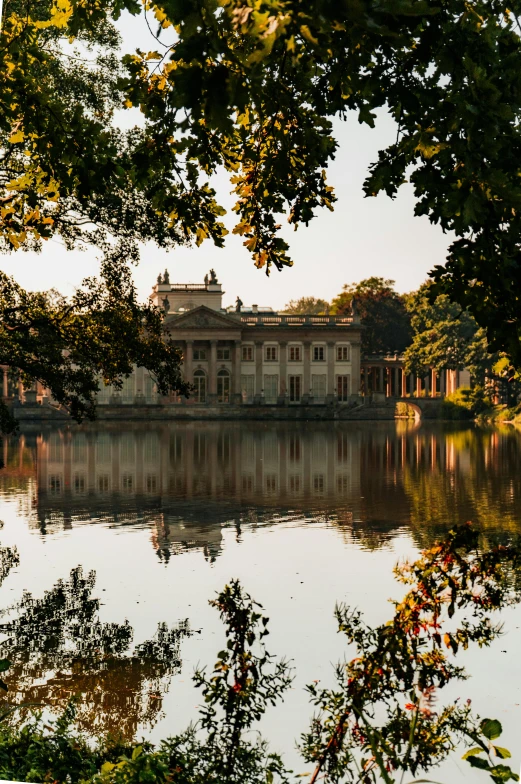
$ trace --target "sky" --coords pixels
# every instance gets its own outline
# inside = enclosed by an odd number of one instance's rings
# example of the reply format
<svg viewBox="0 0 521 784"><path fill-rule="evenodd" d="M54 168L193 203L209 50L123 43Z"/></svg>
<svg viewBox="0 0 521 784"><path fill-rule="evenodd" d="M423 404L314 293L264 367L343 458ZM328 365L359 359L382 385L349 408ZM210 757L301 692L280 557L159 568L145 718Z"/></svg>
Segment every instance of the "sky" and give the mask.
<svg viewBox="0 0 521 784"><path fill-rule="evenodd" d="M411 186L403 185L395 201L383 194L375 198L364 198L362 187L370 163L377 159L378 149L393 141L396 132L393 120L381 112L374 130L359 124L355 113L345 121L334 121L335 135L339 143L338 155L328 169L328 183L334 187L338 198L333 214L326 209L320 210L308 227L302 226L296 231L285 226L283 235L289 243L294 266L279 272L274 268L269 277L255 268L241 237L228 234L224 248L215 248L209 239L198 248L181 247L167 252L151 244L142 248L140 265L133 272L140 298L145 299L149 294L158 274L168 267L171 281L181 283L202 282L206 272L214 267L225 292L223 305L232 305L239 294L245 305L255 304L280 309L291 299L312 295L330 300L339 293L344 285L373 275L393 279L399 292L411 291L420 285L434 265L444 263L450 238L424 217L414 217L414 199ZM95 250L67 252L57 239L47 242L41 253L14 253L1 259L4 271L14 276L21 285L31 290L55 288L68 295L86 277L97 273L99 255ZM119 22L126 50L156 48L142 17L136 19L127 15ZM234 202L227 176L223 172L211 180L221 203L228 211ZM233 228L235 213L224 217L227 228Z"/></svg>

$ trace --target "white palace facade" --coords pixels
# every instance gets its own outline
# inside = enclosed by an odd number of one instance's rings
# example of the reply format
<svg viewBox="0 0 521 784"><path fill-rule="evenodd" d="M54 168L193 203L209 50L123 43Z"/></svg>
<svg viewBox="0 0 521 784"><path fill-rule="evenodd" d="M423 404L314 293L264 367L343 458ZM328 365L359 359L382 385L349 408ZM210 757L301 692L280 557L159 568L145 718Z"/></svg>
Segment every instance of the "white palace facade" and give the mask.
<svg viewBox="0 0 521 784"><path fill-rule="evenodd" d="M239 298L235 308L224 309L222 305L223 289L212 270L201 284L170 284L168 274L159 277L150 297L152 302L165 311L164 329L183 352L183 377L194 387L190 399L173 395L168 402L174 405L204 406L249 405L297 405L347 403L360 393L360 323L351 316L280 315L269 309L256 306L245 308ZM132 398L141 394L152 403L153 382L139 369L126 383L122 396Z"/></svg>
<svg viewBox="0 0 521 784"><path fill-rule="evenodd" d="M193 390L188 398L173 393L167 397L157 394L154 379L145 368L139 367L124 381L122 389L102 387L98 395L100 418L196 418L263 417L286 418L283 407L290 418L394 418L396 400L409 401L418 416L437 416L436 401L470 381L468 371L444 370L438 372L431 370L423 377L406 374L403 356L361 357L362 326L355 310L347 315L295 315L275 312L270 308L253 305L245 308L239 297L235 306L224 308L222 287L212 269L202 283L170 283L168 271L159 276L150 296L150 301L164 312L164 330L182 354L182 374ZM22 419L67 417L67 412L55 404L40 383L28 390L9 381L7 367L3 367L3 399L17 408L16 416Z"/></svg>

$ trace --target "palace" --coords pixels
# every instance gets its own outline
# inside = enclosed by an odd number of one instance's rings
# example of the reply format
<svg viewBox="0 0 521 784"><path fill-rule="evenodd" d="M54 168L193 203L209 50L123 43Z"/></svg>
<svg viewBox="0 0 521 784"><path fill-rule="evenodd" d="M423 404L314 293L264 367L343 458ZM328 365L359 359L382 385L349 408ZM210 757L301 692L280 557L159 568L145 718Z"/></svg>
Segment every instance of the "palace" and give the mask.
<svg viewBox="0 0 521 784"><path fill-rule="evenodd" d="M184 378L195 387L191 399L172 398L171 403L185 405L297 405L347 403L359 394L361 326L356 316L279 315L269 308L245 307L239 297L235 308L224 309L222 305L222 287L212 269L201 284L170 284L168 273L159 277L151 295L151 302L165 310L165 329L182 350ZM139 385L139 370L136 381Z"/></svg>
<svg viewBox="0 0 521 784"><path fill-rule="evenodd" d="M289 315L253 304L247 308L238 296L234 307L223 307L223 289L213 269L201 283L170 283L168 271L158 277L150 295L150 301L164 312L164 331L180 349L183 357L182 374L193 390L189 398L175 394L165 397L157 394L154 379L144 367L136 367L120 389L102 386L98 395L100 419L228 418L325 419L394 419L396 402L405 401L414 409L416 416L438 417L440 398L471 382L468 371L430 369L424 377L406 373L403 356L361 357L362 326L355 308L348 315ZM69 412L54 403L48 391L39 383L28 389L10 379L7 367L3 367L3 400L17 409L16 416L24 420L67 418Z"/></svg>

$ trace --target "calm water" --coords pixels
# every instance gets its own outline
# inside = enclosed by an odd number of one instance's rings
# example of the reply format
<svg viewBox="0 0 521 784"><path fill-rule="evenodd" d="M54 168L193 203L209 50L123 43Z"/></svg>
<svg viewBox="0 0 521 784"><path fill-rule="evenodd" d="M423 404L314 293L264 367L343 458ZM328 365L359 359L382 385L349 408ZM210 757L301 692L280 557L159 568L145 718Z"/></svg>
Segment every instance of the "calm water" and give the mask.
<svg viewBox="0 0 521 784"><path fill-rule="evenodd" d="M342 600L363 609L369 622L382 622L391 614L386 599L404 592L393 580L392 567L399 557L413 556L456 522L473 520L491 540L521 534L521 434L513 429L495 430L397 423L239 423L199 423L144 426L125 424L27 431L2 443L4 468L0 471L1 544L17 547L19 556L0 588L1 622L12 624L5 650L15 664L10 680L18 700L40 702L60 711L72 694L83 693L78 721L90 733L114 731L157 739L185 727L195 715L200 694L191 685L195 665L211 665L222 643L222 628L208 601L231 577L238 577L271 617L270 651L293 659L296 683L282 707L270 713L264 729L274 744L303 773L293 741L306 727L311 711L302 687L314 679L333 684L332 665L347 652L332 617L335 601ZM505 635L491 650L468 654L466 662L473 677L450 696L473 697L478 711L501 719L517 768L521 755L520 608L505 613ZM463 780L466 762L448 768L450 781Z"/></svg>

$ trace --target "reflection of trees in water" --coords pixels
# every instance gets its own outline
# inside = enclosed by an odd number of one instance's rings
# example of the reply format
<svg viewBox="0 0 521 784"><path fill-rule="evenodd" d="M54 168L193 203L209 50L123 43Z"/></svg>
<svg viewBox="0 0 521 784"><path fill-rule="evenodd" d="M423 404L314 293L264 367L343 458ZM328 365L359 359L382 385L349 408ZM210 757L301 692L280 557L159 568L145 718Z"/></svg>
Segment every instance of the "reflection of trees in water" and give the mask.
<svg viewBox="0 0 521 784"><path fill-rule="evenodd" d="M78 709L78 725L91 734L120 734L128 738L133 737L141 724L152 726L162 714L162 694L167 690L171 677L181 669L180 641L190 633L187 620L170 629L164 624L159 624L155 637L133 647L133 630L129 623L102 623L99 619L99 600L93 597L95 572L84 575L79 566L72 571L69 580L61 580L39 600L26 591L21 600L9 613L17 616L2 623L0 630L8 637L0 645L0 653L14 664L9 671L10 700L15 703L40 703L58 712L62 711L71 697L82 693Z"/></svg>
<svg viewBox="0 0 521 784"><path fill-rule="evenodd" d="M487 536L521 534L518 502L521 497L521 454L519 432L513 431L500 433L496 430L470 430L463 433L454 433L446 435L445 448L451 457L447 464L436 464L428 473L420 462L408 464L403 475L403 485L410 507L410 526L419 545L424 546L432 540L433 532L437 535L448 526L471 520Z"/></svg>

